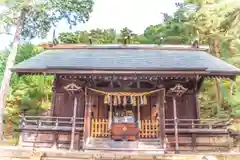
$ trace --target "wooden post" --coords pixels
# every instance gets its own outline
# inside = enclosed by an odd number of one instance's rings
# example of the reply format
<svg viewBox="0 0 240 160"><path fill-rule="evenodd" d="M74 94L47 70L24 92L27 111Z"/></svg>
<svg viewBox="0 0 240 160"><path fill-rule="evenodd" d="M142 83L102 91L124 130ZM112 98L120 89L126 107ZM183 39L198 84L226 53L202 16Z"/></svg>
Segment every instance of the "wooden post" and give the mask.
<svg viewBox="0 0 240 160"><path fill-rule="evenodd" d="M18 143L18 147L21 148L22 146L23 141L24 137L23 139L24 135L24 131L22 130L21 130L19 136ZM19 128L25 127L25 119L24 121L25 117L24 119L24 115L25 114L21 113L20 118L20 123Z"/></svg>
<svg viewBox="0 0 240 160"><path fill-rule="evenodd" d="M88 129L89 125L88 120L89 122L89 120L88 116L89 118L88 110L89 106L88 103L87 92L87 88L85 85L84 97L84 101L85 103L84 108L85 106L84 110L85 114L84 112L84 134L83 132L84 136L83 148L82 146L83 150L84 149L89 135Z"/></svg>
<svg viewBox="0 0 240 160"><path fill-rule="evenodd" d="M137 100L137 108L138 116L137 114L138 118L138 126L141 131L141 126L140 113L140 97L138 97Z"/></svg>
<svg viewBox="0 0 240 160"><path fill-rule="evenodd" d="M55 109L57 108L56 105L56 95L57 97L56 88L57 81L57 77L55 74L52 88L52 94L51 105L52 103L51 111L50 115L53 116L55 116ZM56 131L54 134L53 132L53 143L52 148L58 149L57 148L57 143L58 135Z"/></svg>
<svg viewBox="0 0 240 160"><path fill-rule="evenodd" d="M70 149L73 150L74 148L74 142L75 134L76 120L77 105L77 98L75 94L74 96L74 106L73 110L72 125L71 140Z"/></svg>
<svg viewBox="0 0 240 160"><path fill-rule="evenodd" d="M87 129L88 133L88 137L89 137L91 130L91 117L92 103L92 98L89 94L89 96L87 99L88 106L87 104L88 108L88 120L87 121L88 125Z"/></svg>
<svg viewBox="0 0 240 160"><path fill-rule="evenodd" d="M112 119L113 113L112 115L113 109L112 100L112 96L110 96L110 105L109 118L109 129L111 129Z"/></svg>
<svg viewBox="0 0 240 160"><path fill-rule="evenodd" d="M161 148L164 148L165 146L165 105L164 107L165 103L165 99L164 95L165 96L163 92L161 95L161 90L158 94L158 103L157 101L158 105L157 104L159 111L158 117L159 115L159 123L160 127L159 128L160 142Z"/></svg>
<svg viewBox="0 0 240 160"><path fill-rule="evenodd" d="M176 103L176 98L177 97L173 96L173 105L174 119L174 126L175 140L175 152L178 153L179 153L179 149L178 134L178 120L177 116Z"/></svg>
<svg viewBox="0 0 240 160"><path fill-rule="evenodd" d="M195 102L196 112L196 116L195 118L199 120L200 118L200 107L198 97L198 88L197 84L198 82L196 79L195 83L194 92L194 97L193 97ZM194 132L192 135L192 148L193 152L195 151L197 146L196 147L197 140L197 136ZM197 123L198 125L199 121L192 121L192 128L195 128L195 123Z"/></svg>

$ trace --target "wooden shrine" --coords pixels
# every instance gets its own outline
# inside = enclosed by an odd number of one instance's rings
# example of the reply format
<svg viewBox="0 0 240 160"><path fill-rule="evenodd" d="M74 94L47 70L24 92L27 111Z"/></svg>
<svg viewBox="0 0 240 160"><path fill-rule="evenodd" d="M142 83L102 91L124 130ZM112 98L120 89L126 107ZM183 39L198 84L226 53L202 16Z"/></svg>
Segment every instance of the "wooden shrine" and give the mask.
<svg viewBox="0 0 240 160"><path fill-rule="evenodd" d="M22 116L20 145L25 146L30 144L35 147L62 148L80 150L125 150L144 151L151 150L159 152L189 150L227 149L231 145L228 131L224 125L220 125L218 120L200 120L200 107L198 101L198 93L203 83L206 78L226 78L234 80L236 75L240 73L240 69L233 66L208 54L206 49L176 46L133 46L129 45L119 46L58 45L50 47L39 55L14 66L13 71L17 72L19 76L33 74L54 75L53 92L53 97L50 116ZM33 133L33 138L29 141L30 133Z"/></svg>

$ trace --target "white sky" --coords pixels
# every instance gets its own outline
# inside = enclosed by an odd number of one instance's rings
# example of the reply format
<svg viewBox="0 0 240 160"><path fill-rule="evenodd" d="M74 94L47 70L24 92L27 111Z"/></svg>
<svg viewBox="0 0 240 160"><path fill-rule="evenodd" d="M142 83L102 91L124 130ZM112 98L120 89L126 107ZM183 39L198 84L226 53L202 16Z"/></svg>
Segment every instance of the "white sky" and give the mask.
<svg viewBox="0 0 240 160"><path fill-rule="evenodd" d="M173 13L176 8L174 3L180 0L96 0L93 11L91 15L90 20L86 23L73 28L72 30L69 29L65 22L61 22L56 29L57 33L70 31L83 30L87 30L97 28L115 28L118 32L122 27L127 27L131 29L136 33L142 33L147 26L154 24L158 24L162 22L161 12ZM0 50L7 46L12 39L12 37L2 35L0 38ZM50 33L46 39L52 41L52 33ZM42 40L36 39L32 43L37 43Z"/></svg>

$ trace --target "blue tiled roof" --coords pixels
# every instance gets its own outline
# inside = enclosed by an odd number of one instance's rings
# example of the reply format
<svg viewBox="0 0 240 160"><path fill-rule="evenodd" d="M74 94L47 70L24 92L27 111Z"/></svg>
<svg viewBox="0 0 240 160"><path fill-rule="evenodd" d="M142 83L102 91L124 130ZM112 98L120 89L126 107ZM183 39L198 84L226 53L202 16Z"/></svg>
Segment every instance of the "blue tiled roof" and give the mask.
<svg viewBox="0 0 240 160"><path fill-rule="evenodd" d="M50 68L61 69L61 68L76 69L101 69L105 70L109 69L124 70L142 70L140 69L149 70L160 70L158 71L169 69L175 70L181 69L206 68L208 72L239 72L240 74L240 69L224 61L213 56L206 52L202 51L178 50L160 50L138 49L54 49L52 50L47 50L43 52L36 56L22 62L14 66L13 69L17 72L20 70L34 69L38 70Z"/></svg>

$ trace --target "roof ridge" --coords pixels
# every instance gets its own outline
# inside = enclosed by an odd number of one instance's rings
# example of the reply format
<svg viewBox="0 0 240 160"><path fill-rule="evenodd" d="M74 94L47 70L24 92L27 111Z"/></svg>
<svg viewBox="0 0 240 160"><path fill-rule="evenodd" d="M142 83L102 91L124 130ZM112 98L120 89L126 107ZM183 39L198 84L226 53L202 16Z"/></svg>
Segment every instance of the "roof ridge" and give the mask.
<svg viewBox="0 0 240 160"><path fill-rule="evenodd" d="M181 50L200 51L207 51L209 50L209 46L205 45L200 45L199 48L192 47L191 45L179 45L165 44L161 45L151 44L125 44L127 45L119 44L92 44L94 45L86 44L59 44L55 45L51 44L43 44L38 46L45 48L46 49L134 49L155 50Z"/></svg>

